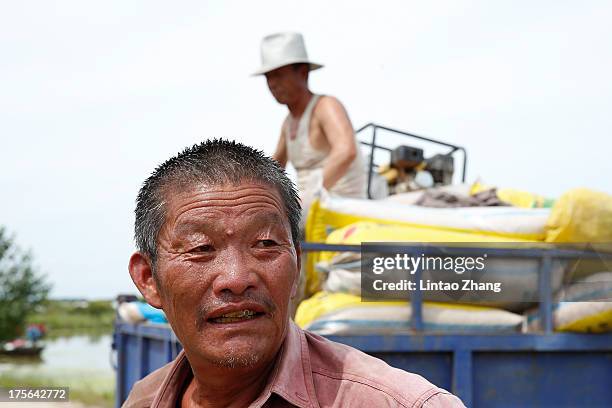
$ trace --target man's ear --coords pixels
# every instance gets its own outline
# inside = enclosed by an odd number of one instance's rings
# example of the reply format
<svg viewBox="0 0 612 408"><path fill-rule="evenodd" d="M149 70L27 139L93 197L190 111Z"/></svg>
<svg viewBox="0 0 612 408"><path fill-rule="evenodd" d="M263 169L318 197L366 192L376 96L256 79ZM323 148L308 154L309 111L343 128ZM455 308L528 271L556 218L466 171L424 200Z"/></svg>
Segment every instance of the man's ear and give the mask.
<svg viewBox="0 0 612 408"><path fill-rule="evenodd" d="M297 271L292 288L290 298L292 299L296 297L299 286L301 271L302 267L301 269L302 255L301 246L298 244L296 247L296 257Z"/></svg>
<svg viewBox="0 0 612 408"><path fill-rule="evenodd" d="M136 252L131 256L128 267L129 272L133 281L146 301L152 306L159 309L162 306L161 299L156 282L153 276L151 265L149 258L140 252Z"/></svg>

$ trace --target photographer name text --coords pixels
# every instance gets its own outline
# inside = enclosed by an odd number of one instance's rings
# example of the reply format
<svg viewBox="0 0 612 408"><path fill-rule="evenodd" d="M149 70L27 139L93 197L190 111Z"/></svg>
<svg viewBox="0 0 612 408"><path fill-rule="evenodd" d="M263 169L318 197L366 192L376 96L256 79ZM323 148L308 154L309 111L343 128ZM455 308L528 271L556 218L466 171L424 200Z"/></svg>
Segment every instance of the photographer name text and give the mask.
<svg viewBox="0 0 612 408"><path fill-rule="evenodd" d="M479 282L469 279L465 279L460 282L450 282L426 280L422 280L418 281L418 290L425 291L467 291L471 292L478 291L482 291L499 293L502 289L502 282ZM417 291L417 282L404 279L396 282L386 282L382 280L374 280L372 286L375 291Z"/></svg>

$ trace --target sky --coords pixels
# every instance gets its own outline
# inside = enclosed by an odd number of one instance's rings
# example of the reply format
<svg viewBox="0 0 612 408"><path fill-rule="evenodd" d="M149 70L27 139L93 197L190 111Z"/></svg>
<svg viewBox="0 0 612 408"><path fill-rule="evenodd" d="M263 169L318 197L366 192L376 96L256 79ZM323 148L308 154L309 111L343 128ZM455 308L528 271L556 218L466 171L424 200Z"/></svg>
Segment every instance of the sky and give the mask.
<svg viewBox="0 0 612 408"><path fill-rule="evenodd" d="M355 127L372 122L464 146L468 152L468 182L480 179L491 185L517 188L555 197L576 186L612 193L612 80L612 3L605 1L340 1L111 1L4 1L0 9L0 219L22 248L32 252L37 267L54 285L52 297L106 298L137 291L126 270L133 247L134 200L141 184L155 166L187 146L215 136L234 139L272 153L287 109L273 101L263 78L249 75L259 67L259 42L264 35L281 31L302 32L311 59L326 66L309 77L312 91L337 96L346 107ZM383 135L385 144L399 142Z"/></svg>

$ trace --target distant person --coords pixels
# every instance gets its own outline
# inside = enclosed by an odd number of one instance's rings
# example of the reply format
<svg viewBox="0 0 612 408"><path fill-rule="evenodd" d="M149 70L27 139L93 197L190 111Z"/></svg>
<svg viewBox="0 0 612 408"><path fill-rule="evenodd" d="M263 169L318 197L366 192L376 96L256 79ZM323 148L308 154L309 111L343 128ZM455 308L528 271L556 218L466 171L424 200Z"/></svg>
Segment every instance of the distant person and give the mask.
<svg viewBox="0 0 612 408"><path fill-rule="evenodd" d="M34 343L35 343L43 337L45 333L45 329L43 325L35 324L31 324L27 326L26 331L26 339Z"/></svg>
<svg viewBox="0 0 612 408"><path fill-rule="evenodd" d="M366 166L347 112L336 97L313 94L308 87L309 72L323 66L312 62L308 58L302 35L297 33L277 33L264 37L261 44L262 67L254 74L266 76L268 86L273 96L279 103L287 106L289 112L281 127L280 137L273 156L284 168L289 160L297 172L297 178L302 207L306 211L322 187L333 195L366 199L367 179Z"/></svg>
<svg viewBox="0 0 612 408"><path fill-rule="evenodd" d="M148 304L163 310L183 349L176 359L135 384L123 407L269 407L464 407L459 399L416 375L391 367L382 361L345 345L330 341L301 329L289 319L289 302L296 292L301 260L299 229L300 206L295 188L277 162L242 144L221 140L213 140L191 147L160 165L144 183L138 195L136 206L135 236L138 249L129 260L129 273Z"/></svg>

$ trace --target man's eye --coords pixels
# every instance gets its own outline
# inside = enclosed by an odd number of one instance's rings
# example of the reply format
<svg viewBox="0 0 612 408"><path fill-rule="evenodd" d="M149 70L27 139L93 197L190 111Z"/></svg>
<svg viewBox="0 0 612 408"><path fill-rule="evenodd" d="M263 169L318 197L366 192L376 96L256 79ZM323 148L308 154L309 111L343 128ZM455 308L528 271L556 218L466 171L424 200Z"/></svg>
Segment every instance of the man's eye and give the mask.
<svg viewBox="0 0 612 408"><path fill-rule="evenodd" d="M213 249L212 246L213 245L201 245L192 249L190 252L195 253L209 252Z"/></svg>
<svg viewBox="0 0 612 408"><path fill-rule="evenodd" d="M257 246L262 247L272 247L277 245L277 242L273 240L269 239L264 239L266 240L262 240L258 241Z"/></svg>

